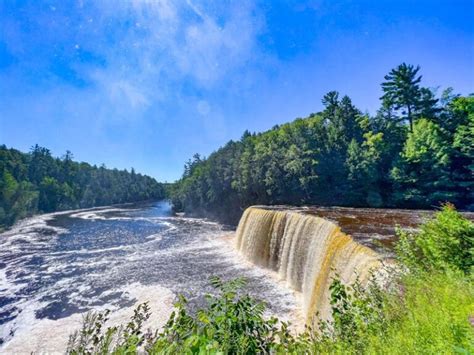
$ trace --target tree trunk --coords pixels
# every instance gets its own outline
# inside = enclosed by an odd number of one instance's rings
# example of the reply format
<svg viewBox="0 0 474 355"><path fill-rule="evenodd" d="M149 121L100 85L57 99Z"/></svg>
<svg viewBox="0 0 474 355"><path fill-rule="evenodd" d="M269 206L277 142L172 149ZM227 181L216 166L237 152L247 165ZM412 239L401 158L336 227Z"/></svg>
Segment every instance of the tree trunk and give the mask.
<svg viewBox="0 0 474 355"><path fill-rule="evenodd" d="M407 106L408 110L408 117L410 128L410 132L413 132L413 123L411 110L411 106Z"/></svg>

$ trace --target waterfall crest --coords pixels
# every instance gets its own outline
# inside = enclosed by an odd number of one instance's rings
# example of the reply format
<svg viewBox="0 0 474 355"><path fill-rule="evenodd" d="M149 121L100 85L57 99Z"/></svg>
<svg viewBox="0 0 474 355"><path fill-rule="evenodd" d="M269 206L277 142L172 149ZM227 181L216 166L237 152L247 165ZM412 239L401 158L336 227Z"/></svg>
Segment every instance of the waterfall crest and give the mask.
<svg viewBox="0 0 474 355"><path fill-rule="evenodd" d="M371 270L379 268L381 264L378 254L374 251L356 242L349 236L343 233L335 223L316 216L295 211L268 209L264 207L249 207L244 213L239 223L236 234L236 247L249 261L260 266L274 270L292 288L302 293L303 297L303 312L307 324L312 324L319 318L327 319L329 312L329 286L333 275L337 273L345 283L353 282L358 275L362 283L369 277Z"/></svg>

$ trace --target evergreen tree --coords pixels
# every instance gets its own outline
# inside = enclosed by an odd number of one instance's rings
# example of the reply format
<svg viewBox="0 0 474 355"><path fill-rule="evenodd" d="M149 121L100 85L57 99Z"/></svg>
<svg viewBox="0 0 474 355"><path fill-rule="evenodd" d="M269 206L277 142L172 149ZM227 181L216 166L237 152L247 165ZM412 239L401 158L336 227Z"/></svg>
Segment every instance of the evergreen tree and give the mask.
<svg viewBox="0 0 474 355"><path fill-rule="evenodd" d="M454 203L460 208L474 208L473 150L474 142L474 97L462 97L450 91L443 93L440 106L433 92L421 86L419 67L403 64L387 74L383 89L382 106L375 117L362 114L346 95L341 98L337 91L328 92L323 98L324 109L305 118L298 118L292 122L276 126L266 132L255 134L246 131L238 142L230 142L207 157L190 160L186 165L182 179L172 189L172 200L175 208L189 212L203 211L230 222L236 222L244 208L253 204L293 204L410 207L429 208L444 200ZM410 127L401 122L408 120Z"/></svg>
<svg viewBox="0 0 474 355"><path fill-rule="evenodd" d="M14 149L7 149L3 144L0 148L0 229L7 227L19 219L38 212L50 212L60 210L111 204L164 198L164 187L149 177L133 172L106 169L104 165L99 168L85 163L74 162L72 153L68 151L61 159L52 157L48 149L35 145L27 155Z"/></svg>
<svg viewBox="0 0 474 355"><path fill-rule="evenodd" d="M399 160L396 164L391 173L393 179L395 183L395 196L396 200L406 207L418 207L439 205L440 202L450 201L457 196L449 173L450 157L450 147L439 126L435 123L426 119L420 119L415 123L413 131L409 133Z"/></svg>
<svg viewBox="0 0 474 355"><path fill-rule="evenodd" d="M456 127L452 135L452 156L451 163L452 178L454 182L459 188L459 201L456 201L461 205L465 205L474 210L474 96L468 97L458 97L451 102L450 107L450 118L448 122Z"/></svg>
<svg viewBox="0 0 474 355"><path fill-rule="evenodd" d="M382 87L384 94L381 98L384 106L396 112L400 112L401 116L400 120L408 120L410 131L413 131L413 123L415 118L422 117L432 117L436 112L436 106L437 100L432 92L427 88L421 88L420 84L422 76L418 74L420 67L403 63L396 68L391 70L389 74L384 77L386 81L382 83Z"/></svg>
<svg viewBox="0 0 474 355"><path fill-rule="evenodd" d="M354 138L348 147L346 165L349 171L348 180L351 184L352 190L348 197L351 201L351 205L368 205L374 207L379 207L383 205L382 194L380 190L380 182L382 178L382 172L380 165L383 149L383 133L377 133L369 132L364 135L365 141L360 145Z"/></svg>

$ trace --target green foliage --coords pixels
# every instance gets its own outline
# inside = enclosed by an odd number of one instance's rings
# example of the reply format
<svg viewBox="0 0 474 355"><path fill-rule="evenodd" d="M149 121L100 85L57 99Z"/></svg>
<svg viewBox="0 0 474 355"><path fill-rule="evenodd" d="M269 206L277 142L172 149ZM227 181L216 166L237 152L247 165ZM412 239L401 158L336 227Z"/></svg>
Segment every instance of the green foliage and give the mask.
<svg viewBox="0 0 474 355"><path fill-rule="evenodd" d="M225 282L215 276L210 281L217 291L217 295L206 295L207 306L195 312L189 312L185 298L180 296L169 319L162 329L155 331L143 330L143 323L151 316L147 304L139 305L128 325L106 327L109 312L88 314L85 318L82 329L71 335L67 352L71 354L132 354L143 352L150 354L371 354L466 354L474 352L474 332L470 323L474 310L474 286L472 282L474 225L457 212L452 206L446 205L434 217L423 224L416 236L402 232L396 246L399 264L387 269L380 275L373 275L365 285L359 279L347 286L336 274L330 287L331 319L320 321L315 329L307 328L299 334L290 331L290 325L273 317L265 317L265 306L241 291L245 283L243 278Z"/></svg>
<svg viewBox="0 0 474 355"><path fill-rule="evenodd" d="M390 317L384 332L370 335L364 353L373 354L385 353L390 354L471 354L474 350L474 333L469 320L473 313L474 286L469 278L453 274L433 273L434 274L422 273L417 275L409 274L402 277L398 293L387 295L385 313Z"/></svg>
<svg viewBox="0 0 474 355"><path fill-rule="evenodd" d="M403 64L390 72L383 84L382 106L375 117L364 114L354 106L347 96L341 97L334 90L324 96L322 111L258 134L246 131L239 141L231 141L207 158L196 155L186 164L183 176L169 193L176 210L200 214L207 214L235 224L246 206L258 204L325 205L430 208L446 201L456 204L459 208L474 209L474 181L472 174L474 167L474 96L462 97L449 91L444 93L440 102L429 89L422 87L418 67Z"/></svg>
<svg viewBox="0 0 474 355"><path fill-rule="evenodd" d="M365 203L370 206L377 207L381 206L383 203L380 190L376 183L381 180L379 169L383 150L383 133L377 133L369 132L363 135L365 140L359 145L354 138L349 145L347 153L346 165L348 169L348 179L352 186L352 193L354 201L359 201L365 197Z"/></svg>
<svg viewBox="0 0 474 355"><path fill-rule="evenodd" d="M424 271L433 271L438 272L442 270L460 271L466 274L472 273L474 266L474 223L465 218L450 205L445 205L433 218L422 225L419 232L415 234L404 232L400 232L397 250L399 257L403 264L414 270L420 269Z"/></svg>
<svg viewBox="0 0 474 355"><path fill-rule="evenodd" d="M383 336L389 321L386 311L386 304L387 296L377 282L373 275L367 285L363 286L358 278L352 285L344 285L337 275L330 286L330 298L332 321L320 321L319 328L314 345L319 352L332 352L338 349L338 351L362 353L369 344L370 335Z"/></svg>
<svg viewBox="0 0 474 355"><path fill-rule="evenodd" d="M410 132L400 155L400 159L396 162L394 167L391 172L391 176L394 182L395 188L394 198L401 206L420 207L434 205L441 201L451 201L455 200L456 192L452 179L450 179L450 155L451 151L448 145L446 145L446 140L437 124L426 119L420 119L415 125L412 132Z"/></svg>
<svg viewBox="0 0 474 355"><path fill-rule="evenodd" d="M19 184L9 171L4 171L0 184L0 229L2 228L2 224L7 225L13 224L17 218L22 218L26 216L28 212L34 209L37 203L38 197L38 192L33 190L32 184L26 181L21 181Z"/></svg>
<svg viewBox="0 0 474 355"><path fill-rule="evenodd" d="M291 334L286 323L280 323L274 318L266 319L264 316L265 306L249 296L240 292L240 288L245 284L244 279L236 279L225 283L217 277L213 277L210 282L218 292L217 296L207 295L207 307L199 310L193 315L188 312L186 299L180 296L170 317L163 329L154 333L142 331L143 322L149 318L150 313L147 304L139 305L129 323L124 327L106 327L109 311L102 313L89 313L84 319L82 329L70 336L67 353L72 354L126 354L135 353L140 350L152 354L202 353L207 354L250 354L280 352L289 347L295 346L295 339Z"/></svg>
<svg viewBox="0 0 474 355"><path fill-rule="evenodd" d="M438 101L430 89L419 87L422 77L418 74L420 67L403 63L396 68L391 70L389 74L384 77L386 81L382 83L382 87L384 94L381 99L385 107L396 112L401 111L401 117L396 117L400 120L408 120L410 127L410 131L413 131L413 121L418 117L431 117L439 111L436 105Z"/></svg>
<svg viewBox="0 0 474 355"><path fill-rule="evenodd" d="M195 317L190 316L184 307L185 301L181 298L176 310L171 316L163 332L158 334L146 348L152 353L227 353L244 354L267 353L275 346L275 342L278 332L276 319L266 320L263 316L265 306L246 295L239 294L238 290L244 283L242 279L238 279L225 283L218 278L213 278L211 283L220 292L219 296L207 296L208 307L198 310Z"/></svg>
<svg viewBox="0 0 474 355"><path fill-rule="evenodd" d="M451 134L453 152L451 160L451 168L453 179L456 185L461 187L459 199L461 205L467 205L469 209L474 209L474 180L473 176L474 166L474 95L467 97L457 97L447 104L447 114L443 115L445 129Z"/></svg>
<svg viewBox="0 0 474 355"><path fill-rule="evenodd" d="M4 146L0 146L0 230L11 225L17 220L38 212L50 212L60 210L89 207L129 202L164 198L164 187L152 178L138 174L132 169L132 172L107 169L103 166L98 168L85 163L79 163L72 160L72 154L68 151L62 159L52 157L49 150L35 145L27 155L14 149L8 149Z"/></svg>
<svg viewBox="0 0 474 355"><path fill-rule="evenodd" d="M142 332L144 322L148 320L151 314L147 303L142 303L134 310L134 314L126 325L114 326L105 328L110 312L109 310L99 313L88 313L84 318L81 330L73 333L70 337L68 342L67 353L76 355L81 354L132 354L137 352L149 335Z"/></svg>

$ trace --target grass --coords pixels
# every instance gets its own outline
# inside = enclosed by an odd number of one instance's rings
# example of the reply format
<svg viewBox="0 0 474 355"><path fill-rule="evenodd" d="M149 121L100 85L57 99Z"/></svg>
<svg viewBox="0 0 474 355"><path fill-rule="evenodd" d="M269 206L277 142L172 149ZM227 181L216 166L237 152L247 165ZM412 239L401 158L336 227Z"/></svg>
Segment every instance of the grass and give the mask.
<svg viewBox="0 0 474 355"><path fill-rule="evenodd" d="M472 281L463 275L453 273L449 274L436 273L434 274L412 275L404 276L402 281L403 291L398 297L392 295L387 297L387 305L386 314L390 318L386 332L371 334L365 352L369 354L465 354L474 353L474 334L469 319L474 313L474 289Z"/></svg>

